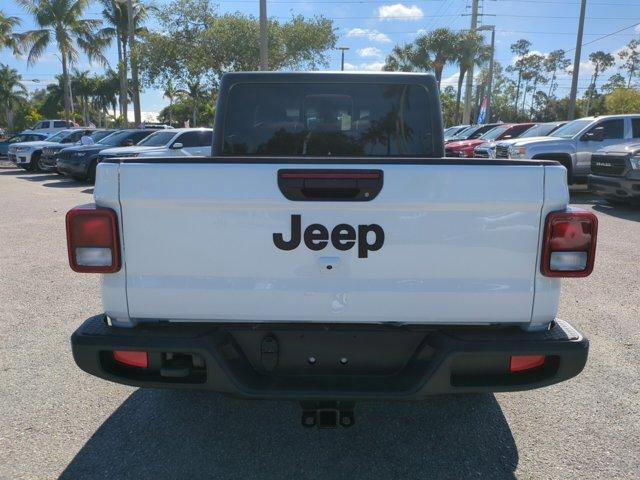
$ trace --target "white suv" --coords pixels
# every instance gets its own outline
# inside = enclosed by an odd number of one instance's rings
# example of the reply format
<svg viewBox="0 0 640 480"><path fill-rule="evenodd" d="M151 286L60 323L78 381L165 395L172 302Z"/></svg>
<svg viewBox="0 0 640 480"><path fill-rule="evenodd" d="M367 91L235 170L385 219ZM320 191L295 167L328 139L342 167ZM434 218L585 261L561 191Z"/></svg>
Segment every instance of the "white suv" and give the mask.
<svg viewBox="0 0 640 480"><path fill-rule="evenodd" d="M24 131L23 133L29 132L46 133L52 134L66 129L77 127L77 125L70 121L66 121L61 119L54 119L52 120L43 120L38 122L31 128Z"/></svg>
<svg viewBox="0 0 640 480"><path fill-rule="evenodd" d="M187 156L207 156L211 154L212 136L212 129L208 128L183 128L179 129L161 130L150 135L134 146L126 147L121 147L106 149L100 152L100 158L111 157L164 157Z"/></svg>

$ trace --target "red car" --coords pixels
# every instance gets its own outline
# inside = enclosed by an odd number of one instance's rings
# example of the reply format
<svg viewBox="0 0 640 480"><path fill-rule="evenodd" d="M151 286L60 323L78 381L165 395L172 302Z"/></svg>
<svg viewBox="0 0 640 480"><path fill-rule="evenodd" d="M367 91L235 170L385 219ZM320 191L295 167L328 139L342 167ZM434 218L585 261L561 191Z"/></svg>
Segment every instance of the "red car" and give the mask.
<svg viewBox="0 0 640 480"><path fill-rule="evenodd" d="M496 141L505 140L516 137L535 124L534 123L506 124L499 125L488 131L478 138L464 140L448 143L445 147L445 157L470 158L474 157L474 148L484 143Z"/></svg>

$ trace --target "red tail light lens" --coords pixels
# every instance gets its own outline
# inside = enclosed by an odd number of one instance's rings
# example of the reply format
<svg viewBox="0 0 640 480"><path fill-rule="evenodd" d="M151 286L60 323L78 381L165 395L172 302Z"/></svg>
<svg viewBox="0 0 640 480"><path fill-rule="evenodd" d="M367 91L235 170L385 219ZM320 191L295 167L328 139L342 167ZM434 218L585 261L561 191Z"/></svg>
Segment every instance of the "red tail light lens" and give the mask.
<svg viewBox="0 0 640 480"><path fill-rule="evenodd" d="M541 273L549 277L587 277L592 271L594 266L598 223L595 215L590 212L579 210L566 210L568 211L552 212L547 216L545 225Z"/></svg>
<svg viewBox="0 0 640 480"><path fill-rule="evenodd" d="M76 272L89 273L114 273L120 269L120 252L117 216L113 210L91 204L74 208L67 213L66 220L67 242L70 267Z"/></svg>
<svg viewBox="0 0 640 480"><path fill-rule="evenodd" d="M126 365L131 366L142 368L148 368L148 357L147 352L141 351L113 351L113 356L114 360L118 362Z"/></svg>
<svg viewBox="0 0 640 480"><path fill-rule="evenodd" d="M543 355L520 355L516 356L512 356L510 359L510 372L515 373L534 369L540 367L545 364L546 357Z"/></svg>

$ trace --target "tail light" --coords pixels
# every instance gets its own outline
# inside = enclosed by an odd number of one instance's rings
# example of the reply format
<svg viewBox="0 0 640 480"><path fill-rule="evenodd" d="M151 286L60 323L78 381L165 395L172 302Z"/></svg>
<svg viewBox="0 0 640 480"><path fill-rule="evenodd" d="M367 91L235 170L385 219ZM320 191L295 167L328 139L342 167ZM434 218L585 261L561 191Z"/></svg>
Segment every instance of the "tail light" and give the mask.
<svg viewBox="0 0 640 480"><path fill-rule="evenodd" d="M76 207L66 214L66 225L69 262L72 269L77 272L90 273L114 273L120 269L120 248L119 243L117 215L112 209L99 207L93 204Z"/></svg>
<svg viewBox="0 0 640 480"><path fill-rule="evenodd" d="M113 356L114 360L122 364L142 368L148 368L148 357L147 352L141 351L125 351L113 350Z"/></svg>
<svg viewBox="0 0 640 480"><path fill-rule="evenodd" d="M511 373L515 373L534 369L543 366L546 360L546 355L518 355L510 357L510 364L509 368Z"/></svg>
<svg viewBox="0 0 640 480"><path fill-rule="evenodd" d="M596 216L589 212L581 210L565 210L567 211L552 212L547 216L545 225L541 273L549 277L586 277L592 272L594 265L598 224Z"/></svg>

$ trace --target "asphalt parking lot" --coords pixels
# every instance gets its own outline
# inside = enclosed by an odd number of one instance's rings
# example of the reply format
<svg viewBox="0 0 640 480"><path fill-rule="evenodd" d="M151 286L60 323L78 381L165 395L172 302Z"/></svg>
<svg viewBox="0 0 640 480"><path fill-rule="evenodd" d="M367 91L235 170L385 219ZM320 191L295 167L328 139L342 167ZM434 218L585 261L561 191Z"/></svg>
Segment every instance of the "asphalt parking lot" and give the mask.
<svg viewBox="0 0 640 480"><path fill-rule="evenodd" d="M351 429L309 430L299 425L299 407L296 403L256 402L229 399L210 393L144 390L112 384L86 375L75 366L70 351L69 336L83 319L101 311L97 276L74 274L67 265L63 215L71 206L92 201L91 186L49 174L31 174L17 169L0 169L0 479L199 478L309 478L313 479L504 478L640 478L640 208L613 208L583 190L572 192L572 203L593 210L601 221L595 273L587 279L565 280L559 316L572 322L590 339L590 359L582 375L562 384L531 392L491 395L443 396L419 403L361 403L357 409L357 424Z"/></svg>

